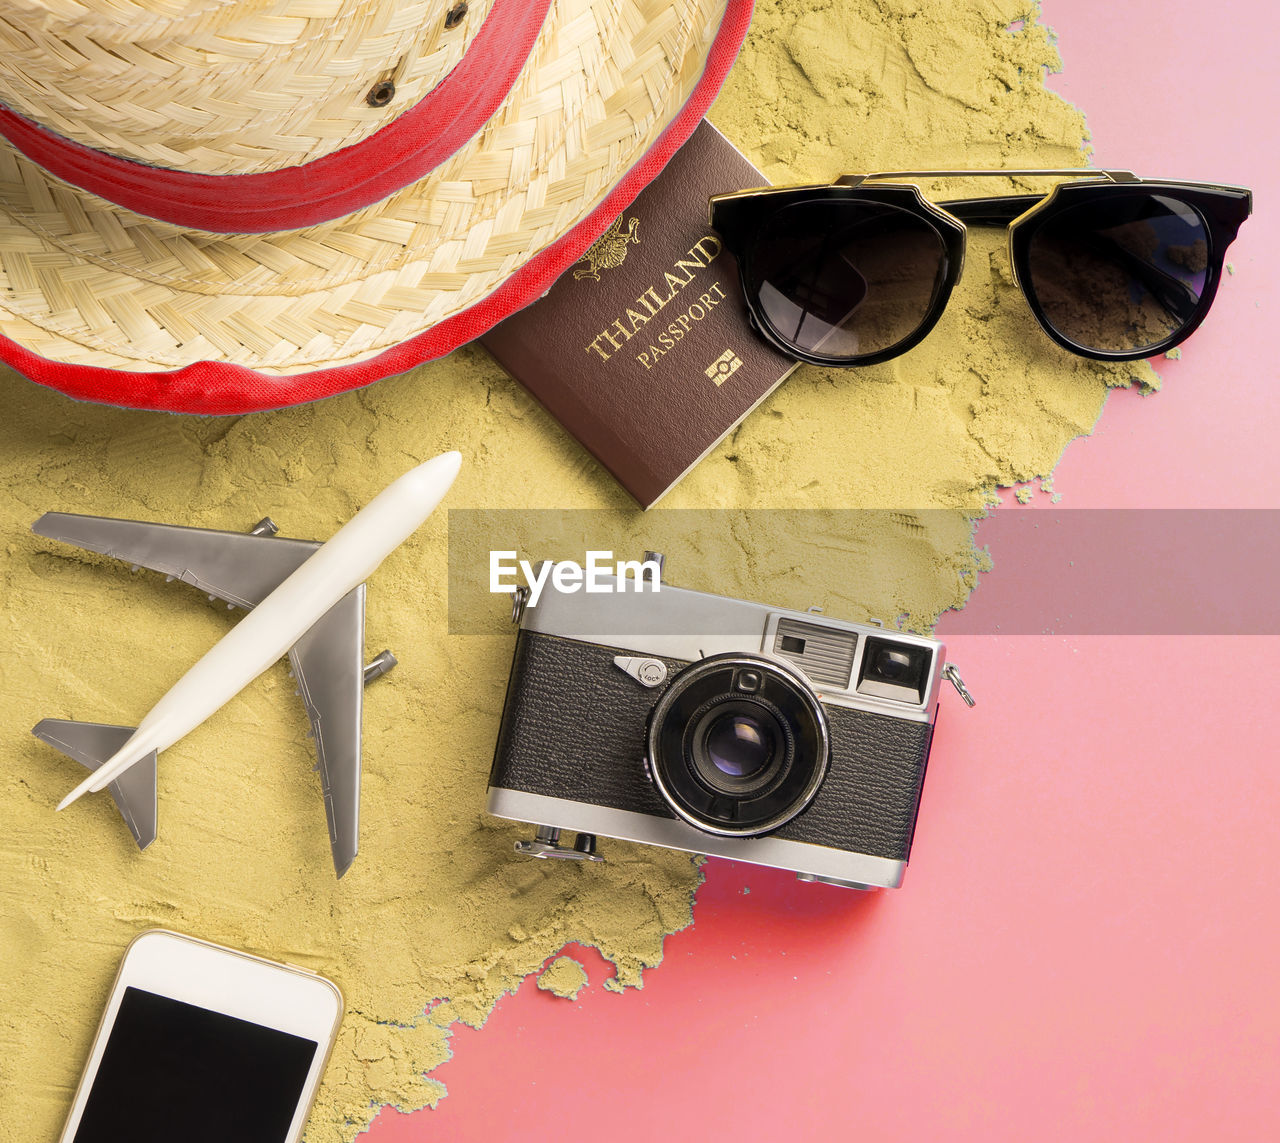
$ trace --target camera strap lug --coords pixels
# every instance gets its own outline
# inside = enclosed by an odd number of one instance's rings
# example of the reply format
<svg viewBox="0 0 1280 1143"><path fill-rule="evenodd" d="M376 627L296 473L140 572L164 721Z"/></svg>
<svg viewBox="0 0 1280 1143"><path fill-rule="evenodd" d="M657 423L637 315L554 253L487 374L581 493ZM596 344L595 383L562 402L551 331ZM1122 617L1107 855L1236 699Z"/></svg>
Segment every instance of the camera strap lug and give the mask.
<svg viewBox="0 0 1280 1143"><path fill-rule="evenodd" d="M531 594L530 589L526 586L519 586L514 589L511 620L512 624L519 624L521 620Z"/></svg>
<svg viewBox="0 0 1280 1143"><path fill-rule="evenodd" d="M942 674L954 687L968 707L976 706L976 701L967 689L959 673L957 666L953 663L946 663L943 668Z"/></svg>
<svg viewBox="0 0 1280 1143"><path fill-rule="evenodd" d="M525 856L541 859L552 859L601 862L605 859L596 852L596 835L588 833L578 833L572 847L560 845L560 830L554 827L538 826L534 839L530 841L519 841L515 843L515 851Z"/></svg>

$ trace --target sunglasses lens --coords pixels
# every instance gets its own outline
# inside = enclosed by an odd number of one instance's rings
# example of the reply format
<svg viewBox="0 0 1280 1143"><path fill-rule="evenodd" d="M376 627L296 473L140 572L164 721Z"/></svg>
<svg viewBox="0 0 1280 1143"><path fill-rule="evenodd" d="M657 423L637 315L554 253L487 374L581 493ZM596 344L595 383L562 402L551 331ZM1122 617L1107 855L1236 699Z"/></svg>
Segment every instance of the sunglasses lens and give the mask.
<svg viewBox="0 0 1280 1143"><path fill-rule="evenodd" d="M750 277L762 312L778 338L799 350L826 357L852 360L882 353L904 341L923 324L946 275L946 249L941 236L927 220L900 208L872 202L844 200L812 200L784 207L761 227L749 252Z"/></svg>
<svg viewBox="0 0 1280 1143"><path fill-rule="evenodd" d="M1209 252L1208 230L1201 214L1186 204L1159 194L1135 194L1067 207L1049 217L1033 234L1028 249L1031 280L1029 288L1049 325L1068 340L1085 349L1108 352L1135 352L1161 345L1190 323L1198 310L1205 283Z"/></svg>

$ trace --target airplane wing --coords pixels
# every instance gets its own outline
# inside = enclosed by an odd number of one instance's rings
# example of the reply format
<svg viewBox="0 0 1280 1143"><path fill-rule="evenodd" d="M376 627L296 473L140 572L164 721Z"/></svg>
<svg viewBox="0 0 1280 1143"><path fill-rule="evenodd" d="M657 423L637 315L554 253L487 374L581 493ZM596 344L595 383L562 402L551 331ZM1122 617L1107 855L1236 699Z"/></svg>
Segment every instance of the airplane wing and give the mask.
<svg viewBox="0 0 1280 1143"><path fill-rule="evenodd" d="M317 542L241 533L55 512L46 513L32 525L32 532L174 577L224 601L247 609L255 606L295 570L320 546Z"/></svg>
<svg viewBox="0 0 1280 1143"><path fill-rule="evenodd" d="M364 679L363 658L365 588L363 583L352 590L319 619L291 648L289 656L314 735L335 870L339 878L344 874L357 853L361 759L361 728Z"/></svg>

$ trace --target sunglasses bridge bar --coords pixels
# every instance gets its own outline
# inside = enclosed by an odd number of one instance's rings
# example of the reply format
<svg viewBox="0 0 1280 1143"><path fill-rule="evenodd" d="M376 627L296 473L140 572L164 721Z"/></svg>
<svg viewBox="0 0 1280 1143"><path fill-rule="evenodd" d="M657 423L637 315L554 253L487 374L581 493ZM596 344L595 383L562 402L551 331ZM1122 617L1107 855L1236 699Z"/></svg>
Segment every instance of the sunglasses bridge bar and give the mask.
<svg viewBox="0 0 1280 1143"><path fill-rule="evenodd" d="M1141 185L1147 183L1176 187L1234 192L1247 189L1236 185L1186 180L1150 179L1139 176L1130 171L1114 169L1077 168L1049 169L971 169L906 171L843 175L827 185L854 187L873 181L904 179L927 181L949 178L1024 177L1045 177L1090 179L1117 185Z"/></svg>
<svg viewBox="0 0 1280 1143"><path fill-rule="evenodd" d="M845 174L834 180L833 185L856 187L868 181L903 179L929 181L946 178L987 177L1051 177L1104 179L1114 183L1142 182L1140 178L1130 171L1086 168L1069 168L1063 169L969 169L900 171L859 174Z"/></svg>

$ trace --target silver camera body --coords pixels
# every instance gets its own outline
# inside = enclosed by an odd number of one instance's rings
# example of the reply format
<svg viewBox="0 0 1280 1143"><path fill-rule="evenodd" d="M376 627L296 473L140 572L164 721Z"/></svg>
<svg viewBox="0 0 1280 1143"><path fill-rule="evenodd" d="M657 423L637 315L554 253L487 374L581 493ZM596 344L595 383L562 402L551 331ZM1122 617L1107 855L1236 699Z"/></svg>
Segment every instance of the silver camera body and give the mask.
<svg viewBox="0 0 1280 1143"><path fill-rule="evenodd" d="M943 643L910 634L660 584L657 591L613 578L610 592L561 591L549 575L536 607L516 593L517 643L489 785L487 807L491 814L536 825L536 837L516 847L529 856L597 860L596 838L604 836L792 870L801 879L867 889L900 886L907 865L943 677L952 678ZM578 834L573 846L560 843L563 830Z"/></svg>

